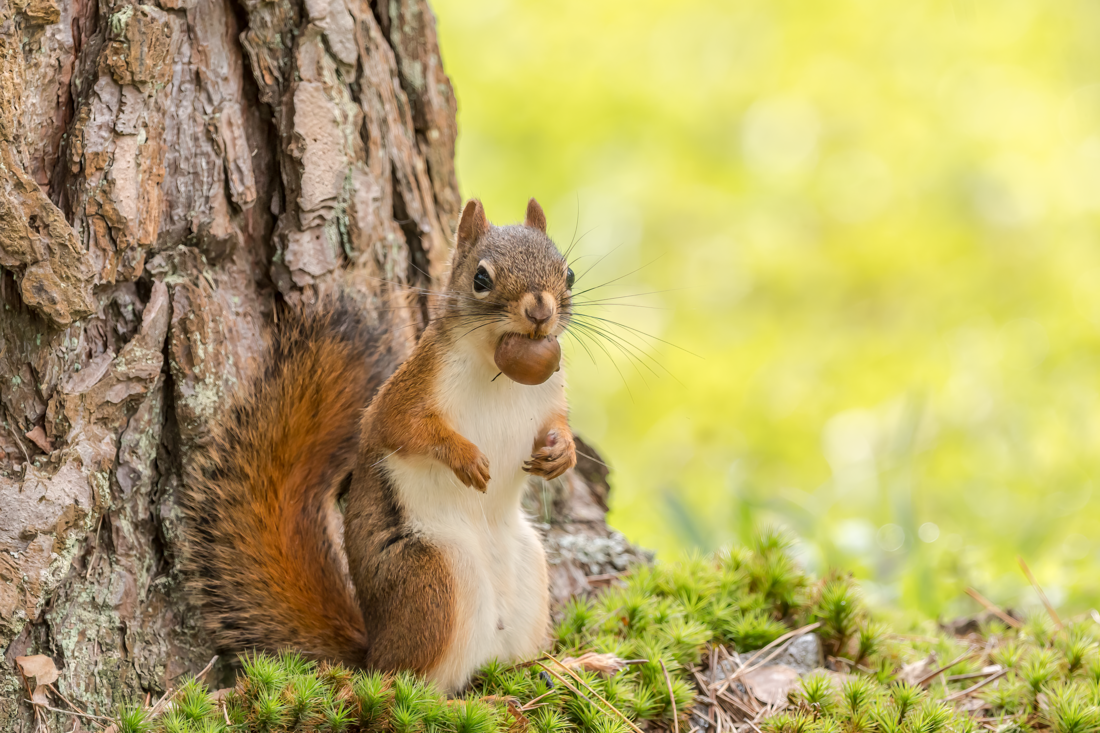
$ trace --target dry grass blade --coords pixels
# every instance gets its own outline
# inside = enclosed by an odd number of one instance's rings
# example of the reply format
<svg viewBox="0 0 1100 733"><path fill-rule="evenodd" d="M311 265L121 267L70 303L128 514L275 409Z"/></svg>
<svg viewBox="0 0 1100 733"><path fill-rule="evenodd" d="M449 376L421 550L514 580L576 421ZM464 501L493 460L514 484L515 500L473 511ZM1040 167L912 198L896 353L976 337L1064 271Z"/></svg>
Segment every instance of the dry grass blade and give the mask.
<svg viewBox="0 0 1100 733"><path fill-rule="evenodd" d="M57 713L95 721L104 721L111 722L110 718L70 710L66 710L52 707L48 705L42 705L29 700L24 700L27 704L32 705L35 709L42 708Z"/></svg>
<svg viewBox="0 0 1100 733"><path fill-rule="evenodd" d="M663 660L660 660L660 665L664 674L670 697L670 701L672 708L674 729L674 733L679 733L678 714L671 679Z"/></svg>
<svg viewBox="0 0 1100 733"><path fill-rule="evenodd" d="M973 650L969 650L947 664L938 668L927 674L916 682L916 686L923 686L944 672L958 664L965 659L973 655Z"/></svg>
<svg viewBox="0 0 1100 733"><path fill-rule="evenodd" d="M692 673L695 679L696 683L700 690L700 692L707 696L699 699L709 701L712 705L714 701L710 695L710 686L699 672L697 669L693 669Z"/></svg>
<svg viewBox="0 0 1100 733"><path fill-rule="evenodd" d="M741 676L762 666L779 654L786 646L788 642L792 641L796 638L816 629L821 626L821 622L815 622L789 632L779 637L759 650L734 673L725 679L723 687L726 687ZM777 645L782 645L777 647L757 665L751 666L754 661L763 654Z"/></svg>
<svg viewBox="0 0 1100 733"><path fill-rule="evenodd" d="M966 689L946 697L944 701L951 701L965 697L1005 675L1009 670L1006 668L992 676Z"/></svg>
<svg viewBox="0 0 1100 733"><path fill-rule="evenodd" d="M521 709L525 712L534 709L542 699L553 694L555 690L551 689L535 698L534 698L523 705Z"/></svg>
<svg viewBox="0 0 1100 733"><path fill-rule="evenodd" d="M777 638L770 643L759 650L744 663L744 668L751 668L750 665L755 661L757 657L778 645L809 632L815 630L821 626L821 622L816 622L791 631ZM770 656L762 661L767 662L771 657Z"/></svg>
<svg viewBox="0 0 1100 733"><path fill-rule="evenodd" d="M199 679L205 676L212 668L220 656L214 655L204 668L196 675L196 679Z"/></svg>
<svg viewBox="0 0 1100 733"><path fill-rule="evenodd" d="M729 711L731 714L736 711L742 715L747 719L751 719L758 711L732 695L727 691L722 691L717 693L715 697L720 703L725 702L737 709Z"/></svg>
<svg viewBox="0 0 1100 733"><path fill-rule="evenodd" d="M1056 627L1060 632L1063 628L1063 624L1049 600L1022 557L1018 557L1019 564L1025 575L1038 594L1048 613L1054 622Z"/></svg>
<svg viewBox="0 0 1100 733"><path fill-rule="evenodd" d="M110 719L92 715L85 710L76 705L58 690L53 684L49 684L47 687L65 702L76 714L93 719L110 721Z"/></svg>
<svg viewBox="0 0 1100 733"><path fill-rule="evenodd" d="M1021 628L1022 624L1016 619L1004 612L983 596L974 588L968 587L966 591L972 598L1012 628Z"/></svg>
<svg viewBox="0 0 1100 733"><path fill-rule="evenodd" d="M637 733L643 733L639 727L616 708L600 696L589 686L572 671L551 655L547 655L547 658L553 661L557 664L598 698L613 712L625 722ZM560 681L571 691L583 698L598 709L601 707L576 688L571 685L567 680L545 664L541 664L543 669Z"/></svg>
<svg viewBox="0 0 1100 733"><path fill-rule="evenodd" d="M981 679L996 673L1001 670L994 670L987 672L981 671L977 672L957 675L951 675L946 678L949 683L974 679Z"/></svg>
<svg viewBox="0 0 1100 733"><path fill-rule="evenodd" d="M174 699L177 693L179 688L167 690L152 708L149 713L151 717L155 717L161 714ZM213 667L219 657L218 655L214 655L204 668L195 676L195 679L201 679Z"/></svg>

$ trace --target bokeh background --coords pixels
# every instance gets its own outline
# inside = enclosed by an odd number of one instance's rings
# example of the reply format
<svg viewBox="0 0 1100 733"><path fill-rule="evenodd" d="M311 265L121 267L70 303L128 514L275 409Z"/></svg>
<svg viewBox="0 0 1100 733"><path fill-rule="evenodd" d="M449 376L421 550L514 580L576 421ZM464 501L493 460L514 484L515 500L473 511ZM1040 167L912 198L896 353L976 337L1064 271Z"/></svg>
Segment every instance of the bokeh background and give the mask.
<svg viewBox="0 0 1100 733"><path fill-rule="evenodd" d="M579 290L610 283L583 296L588 326L607 329L606 339L582 330L568 347L574 427L601 448L614 470L613 523L633 539L664 554L711 549L746 536L755 523L781 523L798 535L801 559L819 573L834 565L856 572L873 602L946 617L977 609L962 591L970 584L999 603L1020 607L1036 603L1015 559L1025 557L1055 603L1073 613L1100 603L1100 330L1100 5L1089 0L839 0L822 4L793 0L557 0L434 0L443 53L459 99L459 177L464 194L480 196L496 222L520 220L528 195L544 203L556 241L573 249Z"/></svg>

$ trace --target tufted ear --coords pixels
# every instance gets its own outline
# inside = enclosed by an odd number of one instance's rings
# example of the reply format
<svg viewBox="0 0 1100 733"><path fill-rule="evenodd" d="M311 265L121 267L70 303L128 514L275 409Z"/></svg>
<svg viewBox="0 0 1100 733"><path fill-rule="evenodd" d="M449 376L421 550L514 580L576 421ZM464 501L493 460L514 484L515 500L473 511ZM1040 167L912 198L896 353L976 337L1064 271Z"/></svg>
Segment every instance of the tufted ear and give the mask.
<svg viewBox="0 0 1100 733"><path fill-rule="evenodd" d="M489 232L489 225L481 202L477 199L472 199L467 202L460 219L457 232L457 250L467 250L482 236Z"/></svg>
<svg viewBox="0 0 1100 733"><path fill-rule="evenodd" d="M545 215L541 207L535 199L531 198L528 203L525 221L525 226L537 229L546 234L547 225Z"/></svg>

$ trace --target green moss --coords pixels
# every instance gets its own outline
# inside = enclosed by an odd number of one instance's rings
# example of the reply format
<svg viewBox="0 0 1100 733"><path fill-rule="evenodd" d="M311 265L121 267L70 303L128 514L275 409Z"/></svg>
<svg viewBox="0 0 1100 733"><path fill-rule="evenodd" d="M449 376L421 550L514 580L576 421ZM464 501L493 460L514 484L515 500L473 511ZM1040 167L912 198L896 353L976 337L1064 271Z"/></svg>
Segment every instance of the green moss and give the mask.
<svg viewBox="0 0 1100 733"><path fill-rule="evenodd" d="M815 622L829 654L849 659L844 676L823 669L804 676L785 710L758 722L763 733L971 733L978 723L948 697L975 683L974 676L950 681L943 675L925 688L896 679L903 665L935 654L939 660L954 660L972 647L950 636L901 638L868 613L851 579L838 574L816 582L790 561L788 544L780 534L765 532L748 548L634 569L623 583L594 599L573 599L562 609L550 653L559 660L592 651L635 661L611 677L579 670L566 686L556 676L572 677L547 657L519 666L492 661L477 674L463 699L449 699L412 674L387 675L310 662L298 654L246 654L235 689L218 703L200 683L188 679L177 692L168 711L151 722L135 707L119 711L119 730L171 733L189 731L316 731L386 733L494 733L527 729L536 733L631 733L622 715L633 721L653 721L656 730L671 730L674 709L682 731L689 731L697 690L693 671L711 645L722 644L742 652L760 648L791 629ZM1000 664L1007 672L966 700L982 702L985 717L1002 721L998 730L1049 729L1055 733L1100 733L1100 661L1095 624L1073 624L1060 631L1036 616L1017 631L996 623L984 626L983 659L963 659L948 674L980 673L985 664Z"/></svg>

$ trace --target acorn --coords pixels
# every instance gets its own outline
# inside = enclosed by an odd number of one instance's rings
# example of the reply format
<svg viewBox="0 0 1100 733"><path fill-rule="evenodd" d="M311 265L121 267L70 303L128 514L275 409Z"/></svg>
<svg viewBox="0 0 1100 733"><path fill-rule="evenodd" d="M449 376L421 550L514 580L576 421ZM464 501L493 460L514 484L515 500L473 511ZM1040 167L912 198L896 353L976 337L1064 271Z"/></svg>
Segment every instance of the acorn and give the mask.
<svg viewBox="0 0 1100 733"><path fill-rule="evenodd" d="M556 337L552 336L534 339L520 333L512 333L503 337L496 348L494 357L495 363L502 373L515 382L526 385L536 385L545 382L560 366L561 349Z"/></svg>

